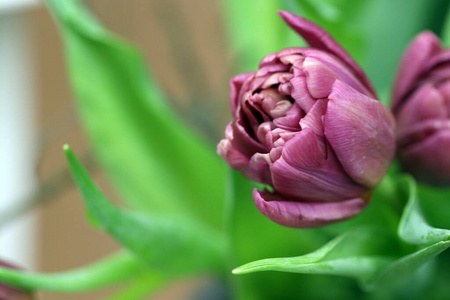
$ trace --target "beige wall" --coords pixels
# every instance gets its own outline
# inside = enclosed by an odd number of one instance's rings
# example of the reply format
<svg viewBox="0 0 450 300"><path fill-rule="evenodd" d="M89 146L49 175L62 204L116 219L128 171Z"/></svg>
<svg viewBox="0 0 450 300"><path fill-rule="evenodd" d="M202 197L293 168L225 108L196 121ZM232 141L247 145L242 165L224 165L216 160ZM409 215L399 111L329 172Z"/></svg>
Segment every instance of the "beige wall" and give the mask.
<svg viewBox="0 0 450 300"><path fill-rule="evenodd" d="M186 116L192 119L196 126L215 140L221 135L228 116L227 96L230 67L225 46L224 32L217 2L209 0L138 0L134 1L114 0L97 0L88 2L92 9L102 20L107 27L137 44L142 50L161 84L175 101L174 106ZM117 249L116 243L104 233L90 227L85 220L81 198L70 179L61 147L68 142L79 156L83 156L96 180L109 196L115 198L113 193L100 169L91 158L88 145L77 118L64 67L61 40L48 13L42 6L28 13L32 20L36 46L39 119L42 145L37 171L41 185L46 191L40 196L45 202L40 209L40 243L36 250L39 254L39 271L59 271L83 265ZM178 283L156 299L182 299L187 287L195 283ZM42 299L98 299L107 292L86 294L85 296L41 294Z"/></svg>

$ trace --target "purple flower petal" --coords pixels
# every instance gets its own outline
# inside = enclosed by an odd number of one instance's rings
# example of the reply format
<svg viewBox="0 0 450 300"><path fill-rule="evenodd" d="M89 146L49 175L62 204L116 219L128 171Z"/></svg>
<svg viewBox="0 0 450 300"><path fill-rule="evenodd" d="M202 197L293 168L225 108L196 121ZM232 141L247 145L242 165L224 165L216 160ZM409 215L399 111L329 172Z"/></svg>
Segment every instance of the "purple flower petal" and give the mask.
<svg viewBox="0 0 450 300"><path fill-rule="evenodd" d="M448 119L450 119L450 80L449 80L438 85L438 89L444 100ZM448 78L450 78L450 67L449 70L449 74Z"/></svg>
<svg viewBox="0 0 450 300"><path fill-rule="evenodd" d="M425 66L422 66L423 71L427 72L430 71L440 65L446 64L450 62L450 50L439 49L442 51L433 56L427 61Z"/></svg>
<svg viewBox="0 0 450 300"><path fill-rule="evenodd" d="M250 158L240 152L232 145L233 135L231 125L231 123L226 126L226 138L220 141L217 147L217 153L224 158L227 163L234 169L240 170L244 169L248 166Z"/></svg>
<svg viewBox="0 0 450 300"><path fill-rule="evenodd" d="M368 202L358 198L334 202L292 202L282 198L280 195L270 193L265 190L261 192L255 188L253 191L253 197L258 210L267 217L273 221L283 226L298 228L306 228L322 226L335 222L348 219L355 216L365 208Z"/></svg>
<svg viewBox="0 0 450 300"><path fill-rule="evenodd" d="M434 134L426 138L421 142L414 144L400 152L400 158L403 168L414 175L418 180L430 183L436 185L447 185L450 181L450 157L449 153L450 145L450 128L445 129L441 129Z"/></svg>
<svg viewBox="0 0 450 300"><path fill-rule="evenodd" d="M248 72L236 76L230 80L230 101L232 113L233 117L234 116L236 112L236 110L241 100L239 96L240 90L245 80L255 73L256 72Z"/></svg>
<svg viewBox="0 0 450 300"><path fill-rule="evenodd" d="M300 120L300 125L303 130L307 128L311 129L316 135L323 137L323 123L322 118L325 113L327 109L327 99L318 99L315 103L306 116Z"/></svg>
<svg viewBox="0 0 450 300"><path fill-rule="evenodd" d="M305 73L306 78L306 82L307 88L312 97L317 99L322 98L327 98L331 92L332 86L336 79L338 79L338 75L331 69L320 61L316 59L311 57L306 57L303 63L303 69Z"/></svg>
<svg viewBox="0 0 450 300"><path fill-rule="evenodd" d="M292 86L292 92L291 96L295 101L300 108L306 113L309 111L314 104L316 100L312 97L308 91L306 83L306 78L303 76L296 76L290 81Z"/></svg>
<svg viewBox="0 0 450 300"><path fill-rule="evenodd" d="M333 55L325 52L316 50L316 51L309 54L308 53L308 57L313 58L325 65L332 70L338 75L339 79L365 95L372 95L372 97L376 97L360 80L347 66L346 64Z"/></svg>
<svg viewBox="0 0 450 300"><path fill-rule="evenodd" d="M333 91L329 98L328 107L325 117L325 135L340 162L347 173L353 180L369 188L377 187L387 170L394 155L395 149L395 138L394 134L395 122L391 112L379 102L360 93L344 83L337 80L333 87Z"/></svg>
<svg viewBox="0 0 450 300"><path fill-rule="evenodd" d="M429 84L427 84L420 87L414 94L409 97L408 101L401 106L396 115L397 121L397 125L400 131L404 128L407 128L417 122L429 119L441 119L445 120L448 116L446 104L442 96L436 88Z"/></svg>
<svg viewBox="0 0 450 300"><path fill-rule="evenodd" d="M358 78L362 81L375 98L376 94L369 80L361 68L341 45L328 33L322 28L316 24L309 21L294 14L284 11L279 11L278 13L289 26L301 36L311 47L328 52L338 57L350 67Z"/></svg>
<svg viewBox="0 0 450 300"><path fill-rule="evenodd" d="M424 66L428 63L430 59L441 51L441 44L438 38L431 32L425 31L416 37L408 47L403 57L399 70L394 88L392 108L394 112L396 112L403 97L410 91L423 70Z"/></svg>
<svg viewBox="0 0 450 300"><path fill-rule="evenodd" d="M252 180L266 184L270 185L272 184L270 170L269 165L273 162L271 162L269 154L267 153L265 154L257 153L251 157L249 164L250 176L248 177Z"/></svg>
<svg viewBox="0 0 450 300"><path fill-rule="evenodd" d="M273 187L280 195L293 201L321 202L336 201L357 197L365 192L365 188L354 182L346 174L337 160L333 153L328 153L325 158L324 149L327 146L322 138L316 135L309 127L300 132L284 145L281 156L271 166Z"/></svg>
<svg viewBox="0 0 450 300"><path fill-rule="evenodd" d="M450 130L450 120L446 119L447 120L428 120L403 128L399 128L397 135L397 143L399 148L405 148L410 146L416 143L420 143L429 136L433 135L440 130Z"/></svg>
<svg viewBox="0 0 450 300"><path fill-rule="evenodd" d="M241 124L239 119L237 119L227 125L226 131L226 135L227 139L231 142L233 147L243 154L249 158L255 153L258 152L263 153L267 153L268 149L263 144L259 143L249 135L242 124Z"/></svg>
<svg viewBox="0 0 450 300"><path fill-rule="evenodd" d="M286 114L287 115L273 120L273 123L275 126L284 130L293 131L293 132L298 131L301 129L299 124L302 117L304 117L304 113L303 112L297 104L298 103L294 103L291 108Z"/></svg>

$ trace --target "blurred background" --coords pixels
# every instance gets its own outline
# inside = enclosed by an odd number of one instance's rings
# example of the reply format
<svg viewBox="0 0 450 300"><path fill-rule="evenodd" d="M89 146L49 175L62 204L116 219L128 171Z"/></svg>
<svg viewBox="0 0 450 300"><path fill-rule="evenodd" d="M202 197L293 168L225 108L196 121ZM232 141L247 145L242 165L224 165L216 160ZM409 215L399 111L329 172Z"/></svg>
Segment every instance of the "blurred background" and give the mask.
<svg viewBox="0 0 450 300"><path fill-rule="evenodd" d="M86 165L97 182L111 198L115 197L99 167L94 161L78 119L64 64L63 45L54 22L43 4L37 1L0 0L0 189L2 193L0 200L0 257L25 268L38 271L51 272L74 268L95 260L118 249L116 243L107 235L92 228L85 219L85 211L78 191L73 184L62 149L64 143L70 144ZM231 70L225 45L225 37L217 1L146 0L122 1L95 0L86 2L93 12L110 29L138 46L151 66L155 76L173 102L173 107L196 122L196 126L212 139L218 139L228 118L228 80ZM184 299L188 288L199 282L181 282L174 288L162 293L160 299ZM42 294L42 299L96 299L108 292L74 296Z"/></svg>
<svg viewBox="0 0 450 300"><path fill-rule="evenodd" d="M119 200L94 159L78 119L64 64L63 46L55 25L43 3L31 0L0 0L0 189L2 193L0 200L0 257L31 270L49 272L65 270L86 264L118 249L116 243L107 235L92 228L85 219L85 211L79 194L72 181L62 150L64 144L70 144L102 188L111 199ZM238 62L237 52L230 50L228 39L236 26L244 29L256 25L243 18L231 24L224 12L225 1L201 0L136 0L132 1L91 0L85 1L95 15L112 31L132 42L141 49L154 76L172 101L171 106L214 143L219 140L230 117L228 101L228 79L250 64L253 69L267 49L250 48L248 60ZM356 54L355 49L366 49L356 58L366 70L380 93L386 97L398 60L407 42L421 29L430 28L439 34L448 5L448 0L387 0L345 1L333 1L350 6L364 3L372 19L361 16L348 15L350 34L343 42L344 46L353 45L351 53ZM208 279L182 281L158 295L156 299L184 299L192 288L204 285ZM84 295L60 295L42 294L42 299L96 299L109 291L103 291ZM372 37L365 40L358 35L352 36L352 28L377 24ZM291 3L305 2L307 7L312 1L275 1L261 1L261 7L270 4L271 8L298 8ZM302 44L292 33L287 42L292 46ZM334 26L332 22L323 26L328 29ZM229 5L228 14L233 13ZM282 49L284 45L270 51ZM346 28L334 27L339 31Z"/></svg>

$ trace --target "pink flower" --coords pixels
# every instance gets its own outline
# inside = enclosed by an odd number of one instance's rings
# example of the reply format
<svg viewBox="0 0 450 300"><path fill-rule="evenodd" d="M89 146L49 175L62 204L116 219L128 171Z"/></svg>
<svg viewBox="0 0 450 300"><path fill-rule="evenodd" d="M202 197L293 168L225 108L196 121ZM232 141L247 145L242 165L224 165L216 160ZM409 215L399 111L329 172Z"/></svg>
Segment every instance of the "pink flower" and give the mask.
<svg viewBox="0 0 450 300"><path fill-rule="evenodd" d="M365 207L370 199L370 191L379 184L389 166L395 151L394 120L389 110L376 100L375 92L363 71L344 49L324 30L317 25L290 13L281 11L280 15L288 25L304 38L310 48L289 48L267 56L261 61L258 71L239 75L231 80L231 106L233 119L227 126L224 139L218 145L218 152L232 168L239 170L251 179L272 186L273 192L255 189L253 195L257 208L265 215L276 223L290 227L314 227L353 217Z"/></svg>
<svg viewBox="0 0 450 300"><path fill-rule="evenodd" d="M414 175L418 180L436 185L450 185L450 156L449 152L450 146L450 49L443 49L438 38L432 32L423 32L416 37L405 52L400 68L394 90L392 108L396 118L398 126L397 134L399 159L404 170Z"/></svg>

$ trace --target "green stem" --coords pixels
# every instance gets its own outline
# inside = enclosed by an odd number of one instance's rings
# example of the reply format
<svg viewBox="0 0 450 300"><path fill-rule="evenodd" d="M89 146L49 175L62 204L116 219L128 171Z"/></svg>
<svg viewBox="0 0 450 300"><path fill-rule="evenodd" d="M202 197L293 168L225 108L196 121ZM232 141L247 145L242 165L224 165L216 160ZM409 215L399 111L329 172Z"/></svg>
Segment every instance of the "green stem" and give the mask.
<svg viewBox="0 0 450 300"><path fill-rule="evenodd" d="M140 271L143 271L139 261L129 252L121 252L94 264L71 271L49 274L31 273L27 273L15 270L0 268L0 281L5 284L28 290L34 290L36 289L57 292L78 292L91 290L111 285L132 277Z"/></svg>

